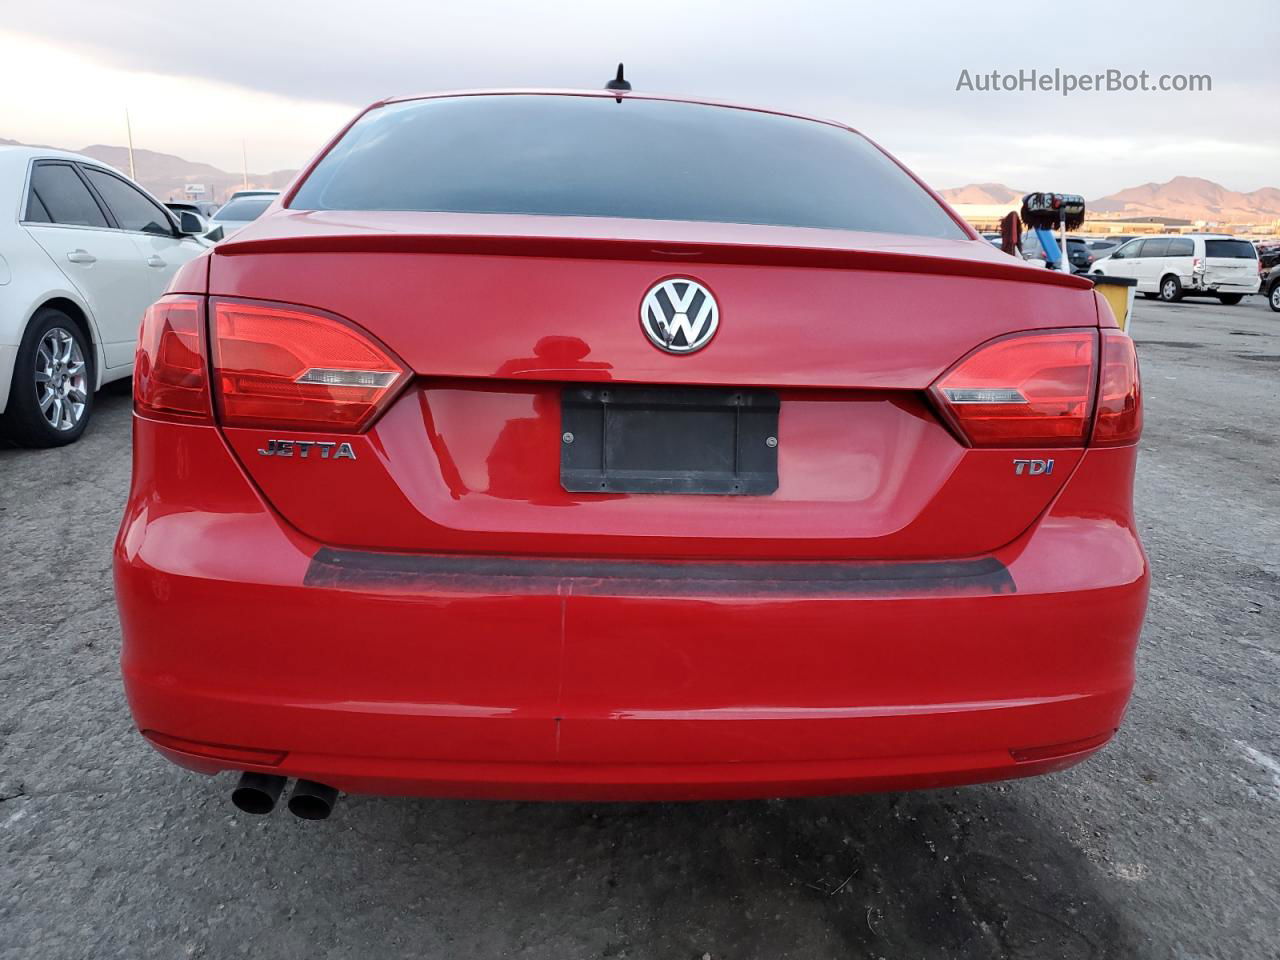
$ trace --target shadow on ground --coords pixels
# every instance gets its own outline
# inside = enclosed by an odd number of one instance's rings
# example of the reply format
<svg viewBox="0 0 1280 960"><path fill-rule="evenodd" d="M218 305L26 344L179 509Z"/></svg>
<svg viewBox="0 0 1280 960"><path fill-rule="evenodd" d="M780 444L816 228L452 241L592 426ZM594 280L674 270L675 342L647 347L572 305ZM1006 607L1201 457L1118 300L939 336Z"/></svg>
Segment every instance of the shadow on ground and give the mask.
<svg viewBox="0 0 1280 960"><path fill-rule="evenodd" d="M445 956L460 948L478 956L498 955L696 958L803 957L1130 957L1138 953L1138 941L1111 910L1081 850L1020 809L1017 784L907 795L683 805L549 805L345 797L329 824L293 822L282 810L266 821L218 812L232 781L224 776L199 817L241 822L228 854L260 877L245 877L257 891L257 911L289 916L292 922L256 934L286 957L316 938L293 924L309 911L307 865L323 862L328 909L347 919L328 933L349 948L376 943L380 931L392 930ZM197 779L191 786L210 793L215 784ZM277 882L297 872L293 886Z"/></svg>

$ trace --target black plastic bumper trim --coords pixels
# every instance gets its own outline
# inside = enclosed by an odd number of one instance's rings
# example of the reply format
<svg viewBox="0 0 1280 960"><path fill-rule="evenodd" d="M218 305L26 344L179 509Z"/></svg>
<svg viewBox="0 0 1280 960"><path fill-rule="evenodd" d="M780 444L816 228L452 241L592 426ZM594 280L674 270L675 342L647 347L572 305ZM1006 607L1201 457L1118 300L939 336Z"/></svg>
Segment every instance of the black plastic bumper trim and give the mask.
<svg viewBox="0 0 1280 960"><path fill-rule="evenodd" d="M708 596L825 596L830 595L1009 594L1017 591L1008 569L995 557L940 561L882 562L818 561L750 562L663 561L389 553L323 547L314 555L304 581L307 586L352 589L395 588L399 590L504 593L554 593L569 585L574 595Z"/></svg>

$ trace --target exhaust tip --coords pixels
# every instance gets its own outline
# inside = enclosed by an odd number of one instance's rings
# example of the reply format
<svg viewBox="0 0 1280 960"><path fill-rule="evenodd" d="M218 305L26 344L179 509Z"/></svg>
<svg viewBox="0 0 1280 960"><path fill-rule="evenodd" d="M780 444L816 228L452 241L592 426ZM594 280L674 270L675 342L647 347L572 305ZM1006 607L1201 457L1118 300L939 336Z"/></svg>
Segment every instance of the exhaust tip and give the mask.
<svg viewBox="0 0 1280 960"><path fill-rule="evenodd" d="M288 801L288 809L297 817L308 820L323 820L329 817L337 801L338 791L334 788L314 781L300 780L295 784Z"/></svg>
<svg viewBox="0 0 1280 960"><path fill-rule="evenodd" d="M241 811L255 815L267 815L273 810L286 784L286 777L250 772L244 772L232 792L232 802Z"/></svg>

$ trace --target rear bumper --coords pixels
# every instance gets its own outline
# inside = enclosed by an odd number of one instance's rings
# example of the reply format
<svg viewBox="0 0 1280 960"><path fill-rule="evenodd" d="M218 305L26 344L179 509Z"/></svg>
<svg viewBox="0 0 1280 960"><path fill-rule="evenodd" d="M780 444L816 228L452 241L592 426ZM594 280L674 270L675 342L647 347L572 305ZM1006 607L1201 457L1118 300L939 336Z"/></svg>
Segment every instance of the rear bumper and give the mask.
<svg viewBox="0 0 1280 960"><path fill-rule="evenodd" d="M330 784L347 793L398 796L462 797L501 800L654 802L743 799L764 797L817 796L938 788L1033 776L1063 770L1088 758L1110 739L1110 733L1076 743L1055 745L1049 758L1013 761L1007 749L899 757L856 757L834 761L638 764L614 763L489 763L290 752L287 763L272 767L242 763L217 763L200 754L158 746L159 752L176 764L203 773L245 769L299 777Z"/></svg>
<svg viewBox="0 0 1280 960"><path fill-rule="evenodd" d="M1131 689L1134 653L1146 601L1147 567L1129 515L1133 449L1090 450L1037 527L993 556L938 564L648 564L406 556L326 549L289 529L262 502L212 428L140 421L135 440L135 485L117 543L115 566L127 694L139 729L171 760L202 772L248 768L319 780L350 792L546 799L697 799L931 787L1049 772L1079 762L1118 728Z"/></svg>

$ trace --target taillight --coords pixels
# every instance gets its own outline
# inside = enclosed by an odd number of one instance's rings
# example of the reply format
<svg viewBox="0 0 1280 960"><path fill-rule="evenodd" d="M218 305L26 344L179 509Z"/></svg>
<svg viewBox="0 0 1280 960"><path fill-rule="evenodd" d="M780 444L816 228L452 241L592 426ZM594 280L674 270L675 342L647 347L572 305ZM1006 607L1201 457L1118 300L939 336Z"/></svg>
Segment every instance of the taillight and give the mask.
<svg viewBox="0 0 1280 960"><path fill-rule="evenodd" d="M229 300L212 300L212 336L215 389L220 421L227 426L285 427L355 433L367 426L409 378L409 370L385 346L347 321L325 313L285 305Z"/></svg>
<svg viewBox="0 0 1280 960"><path fill-rule="evenodd" d="M1136 352L1132 338L1118 330L1103 330L1101 343L1102 361L1093 443L1102 446L1112 446L1135 442L1141 434L1142 420L1141 386Z"/></svg>
<svg viewBox="0 0 1280 960"><path fill-rule="evenodd" d="M962 359L936 382L931 391L953 423L972 445L982 447L1030 447L1083 446L1091 416L1098 334L1094 329L1015 334L986 343Z"/></svg>
<svg viewBox="0 0 1280 960"><path fill-rule="evenodd" d="M209 422L211 415L207 368L203 343L202 298L170 296L161 299L148 308L142 320L134 368L134 408L137 413L153 418Z"/></svg>

